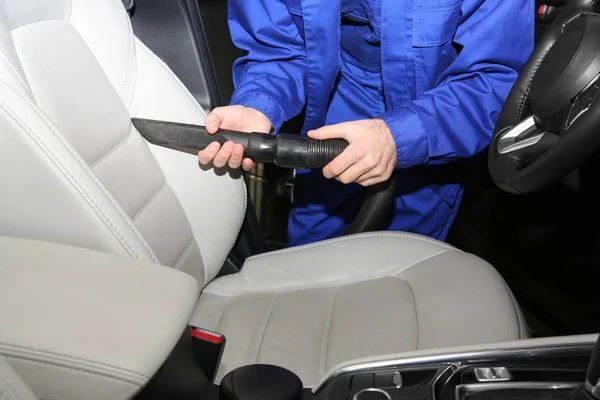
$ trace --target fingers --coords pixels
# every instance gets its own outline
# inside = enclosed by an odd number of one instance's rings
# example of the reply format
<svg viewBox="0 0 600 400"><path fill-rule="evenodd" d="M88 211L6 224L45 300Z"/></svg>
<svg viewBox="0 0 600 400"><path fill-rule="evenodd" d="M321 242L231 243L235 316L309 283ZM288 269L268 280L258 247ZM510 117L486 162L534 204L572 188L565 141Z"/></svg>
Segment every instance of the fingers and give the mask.
<svg viewBox="0 0 600 400"><path fill-rule="evenodd" d="M347 184L355 182L362 176L368 173L368 169L362 164L354 164L347 169L343 173L336 177L336 181L337 180L342 183Z"/></svg>
<svg viewBox="0 0 600 400"><path fill-rule="evenodd" d="M382 182L385 181L383 178L378 177L378 178L369 179L361 183L360 182L361 186L366 187L372 186Z"/></svg>
<svg viewBox="0 0 600 400"><path fill-rule="evenodd" d="M361 159L364 155L361 149L356 149L352 146L348 146L343 152L323 168L323 175L328 179L339 176L351 166Z"/></svg>
<svg viewBox="0 0 600 400"><path fill-rule="evenodd" d="M224 143L220 150L218 151L213 160L213 165L217 168L221 168L228 164L232 154L234 146L233 142L229 141Z"/></svg>
<svg viewBox="0 0 600 400"><path fill-rule="evenodd" d="M358 183L362 185L364 182L369 181L373 179L380 179L381 177L382 181L386 173L386 168L382 166L377 166L374 168L370 168L366 170L364 174L359 177L355 180L357 184Z"/></svg>
<svg viewBox="0 0 600 400"><path fill-rule="evenodd" d="M391 162L386 166L380 165L370 170L356 180L356 183L366 187L386 181L393 173L395 168L395 163Z"/></svg>
<svg viewBox="0 0 600 400"><path fill-rule="evenodd" d="M198 155L199 161L201 164L206 165L213 161L214 158L221 147L219 143L217 142L213 142L207 147L203 150L199 151Z"/></svg>
<svg viewBox="0 0 600 400"><path fill-rule="evenodd" d="M231 155L228 162L229 167L233 169L239 168L242 165L244 148L241 144L235 144L233 147Z"/></svg>
<svg viewBox="0 0 600 400"><path fill-rule="evenodd" d="M349 142L349 135L351 134L353 125L350 123L339 123L341 124L330 125L308 132L308 136L311 138L320 140L336 138L341 138L345 139Z"/></svg>
<svg viewBox="0 0 600 400"><path fill-rule="evenodd" d="M228 166L233 169L236 169L242 166L247 170L251 169L255 165L249 158L243 159L243 152L244 150L242 144L235 144L229 140L221 146L217 141L210 144L206 149L199 151L198 156L200 163L205 165L212 162L215 168L221 168Z"/></svg>
<svg viewBox="0 0 600 400"><path fill-rule="evenodd" d="M242 167L245 171L249 171L250 170L254 167L255 163L250 159L249 158L245 158L242 162Z"/></svg>
<svg viewBox="0 0 600 400"><path fill-rule="evenodd" d="M216 107L205 119L205 126L207 130L211 135L217 132L225 117L226 112L225 107Z"/></svg>
<svg viewBox="0 0 600 400"><path fill-rule="evenodd" d="M355 182L364 186L369 186L373 184L385 181L391 174L385 166L381 165L376 165L375 167L371 167L367 162L361 162L353 165L336 178L339 181L345 184Z"/></svg>
<svg viewBox="0 0 600 400"><path fill-rule="evenodd" d="M378 175L370 174L367 178L366 174L364 177L362 177L355 181L362 186L366 187L371 186L385 181L390 177L388 176L382 175Z"/></svg>
<svg viewBox="0 0 600 400"><path fill-rule="evenodd" d="M337 180L345 184L355 182L365 186L369 186L384 181L389 178L394 169L393 163L389 162L383 162L370 156L364 154L363 150L355 148L355 146L350 145L343 153L326 166L323 170L324 176L329 179L333 177Z"/></svg>

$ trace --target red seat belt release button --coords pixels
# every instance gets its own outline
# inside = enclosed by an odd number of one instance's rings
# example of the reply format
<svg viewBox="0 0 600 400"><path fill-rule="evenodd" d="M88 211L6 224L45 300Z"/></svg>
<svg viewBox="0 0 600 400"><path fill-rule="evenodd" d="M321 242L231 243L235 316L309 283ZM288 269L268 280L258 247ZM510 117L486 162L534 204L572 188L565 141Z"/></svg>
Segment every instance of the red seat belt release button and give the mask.
<svg viewBox="0 0 600 400"><path fill-rule="evenodd" d="M193 342L193 349L195 358L208 380L214 382L215 377L218 370L225 345L226 340L224 335L201 328L192 326L189 326L189 332Z"/></svg>

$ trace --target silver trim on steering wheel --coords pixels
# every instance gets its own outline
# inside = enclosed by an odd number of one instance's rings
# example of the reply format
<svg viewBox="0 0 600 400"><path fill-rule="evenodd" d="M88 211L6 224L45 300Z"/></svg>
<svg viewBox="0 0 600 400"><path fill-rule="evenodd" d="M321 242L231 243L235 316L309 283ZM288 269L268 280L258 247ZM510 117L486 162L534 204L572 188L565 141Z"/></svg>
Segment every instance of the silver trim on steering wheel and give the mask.
<svg viewBox="0 0 600 400"><path fill-rule="evenodd" d="M505 154L519 150L536 144L540 141L544 134L543 132L526 138L522 140L518 140L518 137L530 130L536 129L535 117L531 116L522 121L500 137L497 150L499 154Z"/></svg>

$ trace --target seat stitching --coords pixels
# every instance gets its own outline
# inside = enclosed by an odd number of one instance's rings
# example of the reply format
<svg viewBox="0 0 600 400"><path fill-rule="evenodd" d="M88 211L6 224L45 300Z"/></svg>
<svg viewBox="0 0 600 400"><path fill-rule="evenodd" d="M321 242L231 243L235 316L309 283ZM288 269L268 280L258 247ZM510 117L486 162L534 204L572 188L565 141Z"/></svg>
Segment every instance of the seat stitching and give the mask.
<svg viewBox="0 0 600 400"><path fill-rule="evenodd" d="M525 95L520 98L520 101L517 107L517 111L516 122L519 122L521 118L527 98L528 98L530 90L532 86L533 81L533 77L534 77L545 58L548 54L552 46L551 46L542 54L540 58L536 63L532 71L531 77L527 83L526 87L523 94Z"/></svg>
<svg viewBox="0 0 600 400"><path fill-rule="evenodd" d="M431 255L426 256L420 259L405 267L394 276L399 277L400 273L401 274L416 266L417 265L421 264L426 261L428 261L442 255L450 252L453 251L452 248L451 250L447 250Z"/></svg>
<svg viewBox="0 0 600 400"><path fill-rule="evenodd" d="M23 353L29 354L30 356L34 356L54 358L61 358L69 361L76 362L89 363L101 368L112 369L121 374L128 374L142 378L146 378L148 377L136 371L129 369L98 361L57 352L43 349L36 349L24 346L4 342L0 342L0 348L4 348L4 352ZM18 357L15 353L14 357Z"/></svg>
<svg viewBox="0 0 600 400"><path fill-rule="evenodd" d="M292 271L283 269L279 266L271 266L269 265L267 270L277 273L288 276L299 283L311 285L315 285L315 282L314 282L307 278L294 273Z"/></svg>
<svg viewBox="0 0 600 400"><path fill-rule="evenodd" d="M123 103L126 104L127 102L127 94L131 85L131 79L133 68L134 61L135 57L135 46L133 30L131 24L130 18L127 17L128 31L130 42L128 52L128 57L127 64L121 96Z"/></svg>
<svg viewBox="0 0 600 400"><path fill-rule="evenodd" d="M140 257L135 250L116 226L112 223L107 215L103 213L101 209L93 200L73 175L71 175L67 169L47 146L43 143L38 135L34 133L28 125L16 115L16 113L5 103L0 100L0 105L9 116L15 120L20 127L25 130L36 143L48 156L69 180L82 196L92 207L97 214L102 220L111 229L113 234L118 238L129 254L139 259Z"/></svg>
<svg viewBox="0 0 600 400"><path fill-rule="evenodd" d="M31 90L18 70L3 47L0 45L0 51L4 57L2 57L3 62L6 64L8 68L13 74L17 79L21 85L30 96L34 98L33 94Z"/></svg>
<svg viewBox="0 0 600 400"><path fill-rule="evenodd" d="M377 232L379 233L363 234L351 235L340 238L332 239L311 244L284 249L257 255L248 258L247 261L258 259L264 257L269 257L274 255L291 253L294 252L322 246L335 243L349 240L355 238L387 237L385 236L393 237L408 238L437 245L446 249L460 251L454 247L443 242L420 235L406 232Z"/></svg>
<svg viewBox="0 0 600 400"><path fill-rule="evenodd" d="M90 375L98 377L102 379L124 383L137 387L145 383L148 379L148 377L144 377L144 379L138 381L130 380L123 376L119 375L111 376L111 375L95 371L89 370L74 366L55 363L51 363L42 361L8 355L4 355L6 359L11 359L27 363L43 365L78 373L85 375Z"/></svg>
<svg viewBox="0 0 600 400"><path fill-rule="evenodd" d="M419 350L419 322L417 306L417 301L415 295L415 293L409 281L404 279L400 278L401 279L406 283L408 287L411 292L413 298L415 313L415 318L416 322L415 326L416 332L416 345L415 350Z"/></svg>
<svg viewBox="0 0 600 400"><path fill-rule="evenodd" d="M165 189L168 185L166 181L166 179L161 186L159 188L145 203L142 207L132 218L133 222L136 223L138 219L156 199Z"/></svg>
<svg viewBox="0 0 600 400"><path fill-rule="evenodd" d="M366 278L362 276L354 276L345 281L334 280L319 282L313 282L307 279L298 277L292 273L286 270L279 270L278 273L284 273L292 277L297 278L302 281L302 284L306 283L310 286L296 286L286 287L286 290L304 290L308 288L324 288L331 287L335 284L341 284L346 285L364 281L368 281L385 277L401 277L399 275L405 272L415 266L429 260L447 253L453 252L462 253L462 251L454 248L450 248L442 251L435 254L426 256L404 267L394 275L376 275L370 278ZM248 287L249 284L245 275L244 274L244 268L242 271L236 274L241 281L239 285L241 287ZM255 292L249 291L244 291L238 294L238 296L249 294L254 294L269 293L270 288L265 288ZM213 292L210 286L207 290L205 287L202 293L225 297L221 295L217 292ZM383 268L383 271L394 266L394 264L390 264ZM275 269L269 266L269 270L273 270Z"/></svg>
<svg viewBox="0 0 600 400"><path fill-rule="evenodd" d="M97 160L92 163L90 163L90 168L94 169L97 166L105 160L128 142L133 136L134 128L131 122L130 123L130 129L128 134L111 149L107 151L104 155L100 156Z"/></svg>
<svg viewBox="0 0 600 400"><path fill-rule="evenodd" d="M550 46L542 53L540 58L537 61L532 70L532 72L528 81L525 88L521 90L522 94L517 105L517 113L515 117L515 121L516 123L520 122L525 106L527 100L533 83L533 78L541 65L550 51L553 46Z"/></svg>
<svg viewBox="0 0 600 400"><path fill-rule="evenodd" d="M70 144L62 135L49 118L45 114L38 105L23 97L27 101L32 105L34 109L38 114L48 125L65 147L79 163L81 165L88 176L97 186L106 197L110 203L114 207L118 214L122 217L124 222L130 227L135 237L140 241L142 245L147 251L154 263L159 263L159 262L152 250L129 218L121 207L96 176L91 171L88 166Z"/></svg>
<svg viewBox="0 0 600 400"><path fill-rule="evenodd" d="M517 327L518 331L519 339L525 339L527 336L526 330L524 322L524 317L521 310L517 300L512 291L505 280L504 282L505 286L510 296L516 314L517 320Z"/></svg>
<svg viewBox="0 0 600 400"><path fill-rule="evenodd" d="M330 332L331 322L335 305L338 290L340 286L337 286L334 291L333 299L331 304L325 329L325 333L322 351L321 353L320 372L319 377L325 374L326 361L327 355L328 341Z"/></svg>
<svg viewBox="0 0 600 400"><path fill-rule="evenodd" d="M174 269L179 270L180 266L180 265L185 257L189 252L195 242L195 237L192 235L191 239L189 243L184 250L178 259L173 267Z"/></svg>
<svg viewBox="0 0 600 400"><path fill-rule="evenodd" d="M262 347L264 337L268 323L272 314L272 311L280 292L276 292L273 297L270 304L266 315L265 316L261 329L261 333L259 335L259 340L255 356L254 364L258 363L258 358L260 354L260 351Z"/></svg>
<svg viewBox="0 0 600 400"><path fill-rule="evenodd" d="M159 263L155 255L145 240L141 235L133 223L113 197L95 175L91 171L88 164L83 161L79 155L62 135L51 120L49 119L36 103L25 97L20 92L15 92L21 97L31 106L44 121L75 159L82 167L88 176L106 197L109 202L123 219L123 220L132 230L133 235L137 238L148 253L154 263ZM140 257L134 252L134 253L138 259ZM5 103L1 103L7 107L8 107Z"/></svg>

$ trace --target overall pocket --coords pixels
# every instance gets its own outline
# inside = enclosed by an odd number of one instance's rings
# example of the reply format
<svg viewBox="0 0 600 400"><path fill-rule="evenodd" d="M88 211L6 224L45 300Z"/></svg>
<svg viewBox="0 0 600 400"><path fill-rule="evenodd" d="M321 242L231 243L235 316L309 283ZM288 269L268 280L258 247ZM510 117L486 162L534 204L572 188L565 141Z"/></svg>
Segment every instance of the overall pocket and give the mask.
<svg viewBox="0 0 600 400"><path fill-rule="evenodd" d="M461 14L462 1L452 0L425 0L419 2L419 5L413 8L413 25L412 46L415 52L416 64L417 90L418 94L422 93L433 88L437 80L442 73L456 58L457 52L452 46L452 42L457 30Z"/></svg>
<svg viewBox="0 0 600 400"><path fill-rule="evenodd" d="M439 0L432 3L439 3L438 5L428 4L433 2L429 1L420 2L419 6L414 6L413 21L413 47L433 47L440 46L449 41L455 34L460 16L460 9L463 2L458 0L440 1Z"/></svg>

